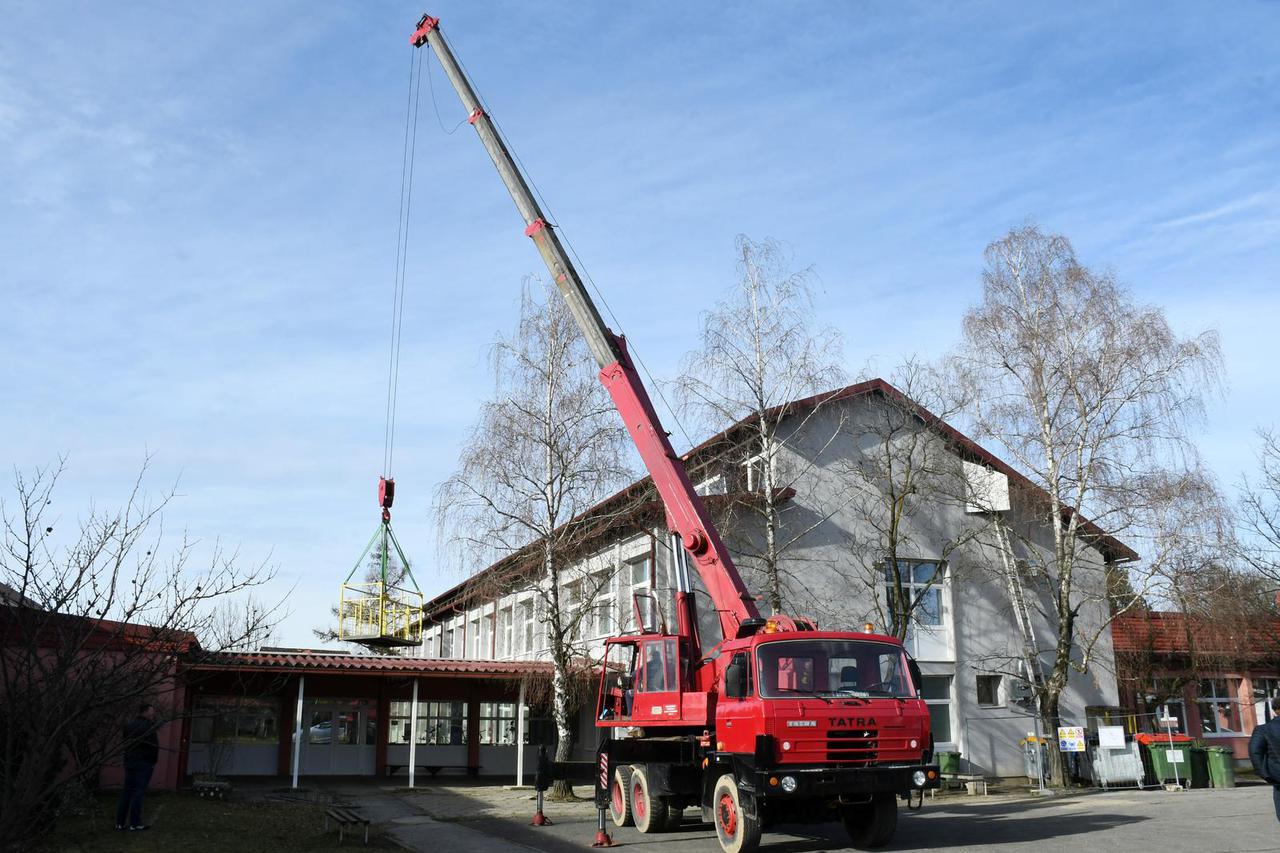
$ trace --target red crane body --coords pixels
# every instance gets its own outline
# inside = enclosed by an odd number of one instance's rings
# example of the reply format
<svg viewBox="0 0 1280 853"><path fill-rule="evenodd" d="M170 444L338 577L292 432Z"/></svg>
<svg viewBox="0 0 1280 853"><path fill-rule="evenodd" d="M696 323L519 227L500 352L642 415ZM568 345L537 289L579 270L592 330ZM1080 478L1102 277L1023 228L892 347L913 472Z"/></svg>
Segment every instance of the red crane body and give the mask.
<svg viewBox="0 0 1280 853"><path fill-rule="evenodd" d="M721 846L730 853L755 849L764 817L837 816L844 820L856 846L885 844L895 828L897 795L938 786L937 765L930 765L929 711L918 695L919 673L896 638L866 633L818 631L810 621L782 616L763 619L667 435L621 338L604 324L577 271L432 16L423 16L409 41L415 47L430 46L453 85L525 223L525 234L533 240L600 368L599 378L614 402L663 502L677 557L676 633L647 623L639 601L635 606L640 633L607 639L596 707L598 728L629 731L632 736L602 743L608 776L600 781L615 822L649 832L669 828L685 806L697 805L716 827ZM689 563L697 570L718 616L722 639L699 638Z"/></svg>

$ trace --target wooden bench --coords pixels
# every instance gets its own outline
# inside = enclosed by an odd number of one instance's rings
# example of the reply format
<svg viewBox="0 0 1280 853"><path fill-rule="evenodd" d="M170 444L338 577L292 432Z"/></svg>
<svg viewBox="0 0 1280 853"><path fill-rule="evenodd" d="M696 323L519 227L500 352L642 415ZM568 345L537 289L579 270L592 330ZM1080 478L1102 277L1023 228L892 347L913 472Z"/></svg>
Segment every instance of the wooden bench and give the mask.
<svg viewBox="0 0 1280 853"><path fill-rule="evenodd" d="M367 846L368 838L369 820L353 810L340 807L332 807L326 810L324 829L327 833L328 823L332 819L339 827L339 843L342 843L346 829L361 825L364 827L364 842Z"/></svg>
<svg viewBox="0 0 1280 853"><path fill-rule="evenodd" d="M477 765L434 764L415 764L415 770L420 771L427 771L433 779L442 769L449 769L464 770L471 777L477 777L481 767ZM407 769L408 764L387 764L386 769L387 775L391 776L400 770Z"/></svg>
<svg viewBox="0 0 1280 853"><path fill-rule="evenodd" d="M969 795L976 795L980 789L983 796L988 796L988 784L986 778L980 774L968 774L957 773L953 774L940 774L940 779L949 788L949 782L958 782L964 784ZM930 792L931 798L934 792L931 788Z"/></svg>

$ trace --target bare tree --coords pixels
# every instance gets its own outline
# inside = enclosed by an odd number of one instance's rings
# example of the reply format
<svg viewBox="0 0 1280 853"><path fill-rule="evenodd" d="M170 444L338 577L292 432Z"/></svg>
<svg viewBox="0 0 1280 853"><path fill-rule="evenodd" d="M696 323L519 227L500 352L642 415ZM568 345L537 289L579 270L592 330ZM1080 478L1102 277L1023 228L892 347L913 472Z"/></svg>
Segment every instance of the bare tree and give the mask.
<svg viewBox="0 0 1280 853"><path fill-rule="evenodd" d="M739 235L737 245L739 279L732 291L702 318L701 348L686 355L676 387L682 409L716 430L748 418L749 438L726 449L720 462L741 473L748 489L759 495L740 508L755 524L747 525L753 535L738 537L734 547L744 558L744 568L757 574L767 604L775 614L783 608L785 581L803 584L804 578L790 569L783 556L830 515L826 513L791 530L783 520L783 490L805 486L816 456L781 453L824 408L825 398L805 400L816 395L833 395L844 382L840 336L832 328L818 326L812 305L812 272L794 267L782 245L770 239L758 243ZM834 426L825 439L829 444L840 432ZM781 463L784 455L791 461L809 458L809 462Z"/></svg>
<svg viewBox="0 0 1280 853"><path fill-rule="evenodd" d="M842 511L851 517L849 545L854 581L866 586L876 619L886 632L902 639L935 606L940 588L953 552L977 538L987 526L981 516L974 516L961 529L942 532L936 520L949 514L948 507L963 514L969 492L962 453L950 438L944 423L961 410L965 401L934 367L909 359L893 372L891 386L873 393L860 411L844 420L843 432L855 451L834 467L843 481L850 484L848 506ZM923 555L933 555L935 562L918 563Z"/></svg>
<svg viewBox="0 0 1280 853"><path fill-rule="evenodd" d="M0 848L26 851L52 824L64 795L96 780L103 766L119 754L121 724L142 700L155 704L164 720L181 715L173 700L180 661L196 660L203 651L239 647L270 628L278 609L253 605L235 619L225 619L222 606L270 580L273 572L261 565L241 569L236 556L215 546L204 567L196 566L197 543L185 538L163 551L160 516L172 493L150 503L142 492L141 475L121 510L94 510L67 536L50 508L62 464L29 474L15 473L15 498L0 502L0 582L14 590L0 607L0 691L5 707L0 734Z"/></svg>
<svg viewBox="0 0 1280 853"><path fill-rule="evenodd" d="M1040 714L1050 731L1059 724L1060 699L1072 670L1087 672L1110 620L1100 556L1110 537L1140 535L1158 505L1163 484L1178 479L1195 453L1187 438L1189 426L1202 415L1205 391L1215 385L1220 371L1219 341L1211 331L1185 339L1175 334L1159 309L1138 304L1113 278L1082 266L1067 239L1026 225L987 246L982 302L964 317L964 339L955 363L959 377L971 391L968 412L978 437L998 441L1017 467L1028 474L1034 488L1018 489L1017 516L995 525L1003 538L1001 552L1013 558L1051 632L1043 681L1038 686ZM1046 541L1033 534L1038 530L1050 531Z"/></svg>
<svg viewBox="0 0 1280 853"><path fill-rule="evenodd" d="M1255 571L1268 578L1275 584L1280 584L1280 433L1270 430L1259 430L1261 445L1258 455L1259 466L1254 478L1246 477L1242 483L1239 507L1240 531L1240 555Z"/></svg>
<svg viewBox="0 0 1280 853"><path fill-rule="evenodd" d="M456 562L471 571L489 569L483 576L488 592L498 594L528 587L534 591L553 669L553 713L558 735L556 760L568 760L573 745L574 693L586 651L582 636L598 612L592 603L603 585L612 581L612 572L593 572L579 557L581 547L604 521L605 510L582 518L584 512L633 479L626 456L630 444L623 425L597 377L596 368L564 302L552 288L526 283L516 335L499 339L494 351L495 390L461 454L458 470L438 489L437 518ZM561 786L558 796L572 796L571 789Z"/></svg>

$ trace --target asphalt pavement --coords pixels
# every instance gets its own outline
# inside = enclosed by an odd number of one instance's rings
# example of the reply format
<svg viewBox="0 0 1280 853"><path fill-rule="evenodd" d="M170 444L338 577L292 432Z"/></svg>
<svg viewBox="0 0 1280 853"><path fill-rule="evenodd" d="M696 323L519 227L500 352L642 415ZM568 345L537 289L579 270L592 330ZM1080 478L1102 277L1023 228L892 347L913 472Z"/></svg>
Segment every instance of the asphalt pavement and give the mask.
<svg viewBox="0 0 1280 853"><path fill-rule="evenodd" d="M1048 798L950 797L929 802L918 812L901 811L898 832L886 851L946 851L950 853L1036 851L1158 851L1166 853L1234 853L1280 850L1280 823L1275 819L1270 789L1261 785L1228 790L1166 791L1117 791ZM595 835L593 814L586 808L558 817L553 827L529 827L528 812L506 816L451 817L442 821L421 815L397 820L393 833L407 848L427 852L504 850L559 852L584 849ZM631 828L608 827L615 844L651 853L719 853L712 828L692 821L696 813L688 810L685 825L677 832L643 836ZM848 849L842 828L836 823L817 826L781 826L765 834L761 850L770 853L810 853Z"/></svg>

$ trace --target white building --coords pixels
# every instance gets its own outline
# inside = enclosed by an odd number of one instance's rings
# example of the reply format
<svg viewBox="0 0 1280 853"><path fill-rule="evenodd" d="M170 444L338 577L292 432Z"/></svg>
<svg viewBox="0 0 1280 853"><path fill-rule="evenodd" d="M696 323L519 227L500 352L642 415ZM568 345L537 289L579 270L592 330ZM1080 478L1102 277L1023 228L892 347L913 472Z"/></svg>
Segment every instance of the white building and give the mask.
<svg viewBox="0 0 1280 853"><path fill-rule="evenodd" d="M795 541L782 555L784 612L815 617L821 627L861 630L868 621L884 632L887 588L867 506L876 499L866 477L854 473L875 444L868 439L884 406L907 406L921 415L916 436L935 443L933 452L952 454L957 484L904 519L898 561L904 586L917 602L907 639L908 651L920 662L938 748L954 745L979 772L1012 777L1024 772L1020 741L1035 726L1031 711L1018 703L1020 683L1012 675L1024 647L1007 577L981 529L992 519L978 508L995 509L1028 540L1048 545L1050 531L1023 505L1040 491L999 459L917 407L880 379L789 405L780 421L771 461L780 483L782 533ZM587 608L576 637L584 654L598 659L604 638L635 628L634 594L671 624L673 564L667 530L646 477L591 511L612 518L565 576L563 598L574 612ZM546 623L532 575L498 588L492 578L510 573L522 556L517 554L427 602L423 656L483 660L546 660ZM751 590L760 591L759 561L752 558L761 525L746 506L759 499L762 457L742 451L748 425L742 421L685 455L686 465L722 525L721 531ZM1110 636L1105 630L1105 594L1083 598L1077 627L1081 637L1101 632L1088 677L1074 673L1061 702L1063 720L1085 726L1088 709L1116 707L1118 700ZM1105 590L1105 563L1137 557L1123 544L1096 531L1096 544L1077 571L1080 590ZM1025 610L1043 661L1053 644L1049 623L1032 599ZM579 745L590 749L595 741L590 713L581 714Z"/></svg>

